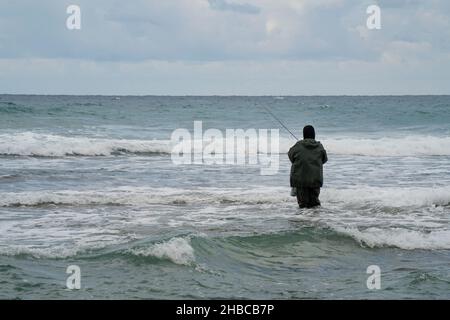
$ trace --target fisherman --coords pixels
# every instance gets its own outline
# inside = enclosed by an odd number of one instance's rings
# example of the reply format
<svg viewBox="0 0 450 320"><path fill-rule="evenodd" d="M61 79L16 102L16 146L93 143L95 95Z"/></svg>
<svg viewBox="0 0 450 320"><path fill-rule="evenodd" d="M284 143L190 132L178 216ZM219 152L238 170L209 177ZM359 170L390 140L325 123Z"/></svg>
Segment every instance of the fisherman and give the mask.
<svg viewBox="0 0 450 320"><path fill-rule="evenodd" d="M303 140L298 141L287 153L292 164L291 169L290 184L297 198L298 204L300 208L311 208L316 206L320 206L319 196L321 187L323 186L323 166L328 160L326 151L320 142L315 140L315 131L313 126L308 125L303 128Z"/></svg>

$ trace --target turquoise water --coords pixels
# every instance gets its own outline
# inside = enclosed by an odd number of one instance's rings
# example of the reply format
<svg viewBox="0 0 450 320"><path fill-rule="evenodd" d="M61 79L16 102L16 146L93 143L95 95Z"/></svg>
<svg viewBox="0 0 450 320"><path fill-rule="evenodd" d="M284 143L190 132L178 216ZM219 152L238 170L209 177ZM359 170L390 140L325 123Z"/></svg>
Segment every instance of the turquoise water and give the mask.
<svg viewBox="0 0 450 320"><path fill-rule="evenodd" d="M0 96L0 298L40 299L139 298L198 298L319 299L450 298L450 96L354 97L120 97L98 96ZM274 175L262 176L259 164L175 165L171 158L171 134L175 129L185 128L192 132L194 121L202 121L204 129L276 129L280 126L263 107L268 107L298 135L304 124L313 124L331 159L325 167L325 184L321 194L322 208L299 210L289 194L289 162L285 154L295 141L280 128L279 171ZM71 264L81 268L81 290L68 290L66 269ZM379 265L381 272L381 290L369 290L366 285L369 265Z"/></svg>

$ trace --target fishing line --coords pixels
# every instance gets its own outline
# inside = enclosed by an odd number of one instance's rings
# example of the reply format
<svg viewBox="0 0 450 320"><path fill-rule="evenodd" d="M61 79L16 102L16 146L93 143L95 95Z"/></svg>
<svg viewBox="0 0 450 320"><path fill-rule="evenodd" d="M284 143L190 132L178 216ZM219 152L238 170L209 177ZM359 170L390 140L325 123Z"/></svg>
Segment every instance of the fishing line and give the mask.
<svg viewBox="0 0 450 320"><path fill-rule="evenodd" d="M270 110L267 106L263 105L263 106L268 113L279 123L282 127L290 133L292 137L293 137L297 140L299 140L287 127L283 124L281 120L276 117Z"/></svg>

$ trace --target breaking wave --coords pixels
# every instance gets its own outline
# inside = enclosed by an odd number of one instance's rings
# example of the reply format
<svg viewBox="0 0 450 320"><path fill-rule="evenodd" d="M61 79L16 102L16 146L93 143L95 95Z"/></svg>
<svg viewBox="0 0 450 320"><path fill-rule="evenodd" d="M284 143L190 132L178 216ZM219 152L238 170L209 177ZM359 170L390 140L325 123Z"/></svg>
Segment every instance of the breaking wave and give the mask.
<svg viewBox="0 0 450 320"><path fill-rule="evenodd" d="M450 230L438 230L426 232L417 230L411 230L403 228L388 228L386 229L373 227L362 230L355 228L334 227L335 231L353 238L363 246L372 248L379 247L395 247L407 250L420 249L450 249Z"/></svg>
<svg viewBox="0 0 450 320"><path fill-rule="evenodd" d="M323 141L324 146L330 153L344 155L380 156L429 156L433 155L450 156L450 137L418 136L407 136L409 137L397 138L363 139L328 139Z"/></svg>
<svg viewBox="0 0 450 320"><path fill-rule="evenodd" d="M39 134L28 132L14 134L4 134L0 135L0 154L4 155L27 156L57 157L68 156L105 156L120 153L170 153L170 148L168 141L156 140L147 140L103 139L84 137L68 137L55 135Z"/></svg>
<svg viewBox="0 0 450 320"><path fill-rule="evenodd" d="M136 256L153 257L168 260L176 264L183 265L192 265L195 261L194 250L190 243L190 238L179 238L175 237L167 241L159 243L153 244L152 246L148 247L133 248L128 251Z"/></svg>
<svg viewBox="0 0 450 320"><path fill-rule="evenodd" d="M0 194L0 206L4 207L49 206L53 205L70 206L115 205L143 205L160 204L177 205L200 204L217 204L234 205L245 204L249 205L262 204L277 204L287 202L293 202L286 187L253 187L248 189L234 188L230 189L222 188L202 188L192 189L133 187L120 187L115 189L105 190L87 190L83 191L71 190L52 191L46 190L27 192L5 192ZM372 206L377 207L383 206L390 207L412 207L445 206L450 205L450 187L437 187L433 188L419 187L402 188L398 187L378 187L357 186L346 189L322 188L321 197L325 206L330 205L340 205L344 207Z"/></svg>
<svg viewBox="0 0 450 320"><path fill-rule="evenodd" d="M135 258L144 258L147 263L151 264L153 260L170 262L176 265L198 267L200 260L208 259L212 251L217 255L232 253L232 256L242 262L254 263L252 256L247 254L255 250L255 254L266 253L280 254L280 249L285 245L292 249L292 244L306 242L302 247L306 248L309 242L319 242L330 237L340 237L342 241L346 238L352 239L363 248L397 248L405 250L450 250L450 230L438 230L426 232L418 230L411 230L404 228L378 228L374 227L363 229L341 227L337 226L325 228L318 226L314 228L307 227L292 231L283 231L279 232L210 237L204 235L178 236L144 245L135 246L132 241L118 241L101 244L91 244L63 245L41 248L23 245L0 246L0 255L13 256L29 256L39 259L65 259L76 256L89 258L117 257L126 259L131 256ZM302 253L290 251L289 256ZM339 246L339 242L335 242L334 246Z"/></svg>
<svg viewBox="0 0 450 320"><path fill-rule="evenodd" d="M29 132L11 134L0 134L0 155L23 156L59 157L68 156L106 156L118 154L170 154L175 144L170 140L141 140L119 139L108 139L77 136L70 137L48 134L41 134ZM340 139L328 138L321 141L330 154L345 155L378 156L418 156L433 155L450 156L450 137L418 136L410 136L401 138L361 139L344 138ZM256 140L250 143L246 150L244 141L236 140L242 142L237 150L238 154L246 155L246 153L259 152ZM286 138L279 138L279 153L286 153L294 142ZM211 147L212 153L219 154L223 153L224 141L220 141ZM181 147L185 150L189 150L193 144L191 140L182 142ZM209 143L205 142L204 147ZM273 153L277 153L274 149Z"/></svg>
<svg viewBox="0 0 450 320"><path fill-rule="evenodd" d="M133 247L132 243L126 244L130 239L119 239L102 243L82 242L74 244L65 244L41 247L22 245L0 246L0 255L13 256L30 256L39 259L47 258L52 259L63 259L81 255L86 256L101 256L116 255L123 256L132 255L138 257L152 257L161 260L166 260L176 264L189 266L195 264L195 259L194 250L191 245L189 237L175 237L168 240L155 243L145 246ZM130 249L123 249L124 246L130 246Z"/></svg>

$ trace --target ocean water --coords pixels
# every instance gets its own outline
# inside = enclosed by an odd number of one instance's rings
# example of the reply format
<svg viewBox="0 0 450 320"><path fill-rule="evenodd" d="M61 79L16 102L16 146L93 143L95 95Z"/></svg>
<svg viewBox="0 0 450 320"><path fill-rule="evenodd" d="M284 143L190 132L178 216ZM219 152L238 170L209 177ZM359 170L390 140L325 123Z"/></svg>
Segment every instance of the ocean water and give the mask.
<svg viewBox="0 0 450 320"><path fill-rule="evenodd" d="M201 298L290 299L450 299L450 96L343 97L150 97L70 96L34 96L0 95L0 298L13 299L180 299ZM318 138L328 151L329 161L324 167L325 183L321 193L322 208L298 209L294 198L289 196L289 162L285 153L295 141L280 127L279 171L274 175L261 175L259 164L175 164L171 157L171 133L179 127L193 131L194 121L202 121L204 129L276 129L280 126L266 111L266 106L298 136L304 124L314 124ZM69 290L66 286L68 265L78 265L81 271L81 290ZM367 286L367 267L378 265L381 272L381 289L372 291Z"/></svg>

